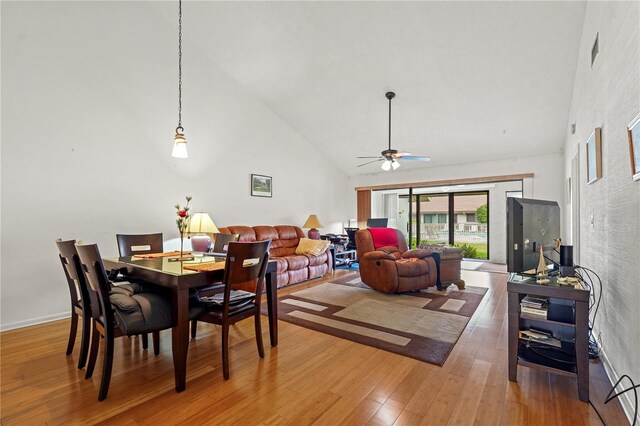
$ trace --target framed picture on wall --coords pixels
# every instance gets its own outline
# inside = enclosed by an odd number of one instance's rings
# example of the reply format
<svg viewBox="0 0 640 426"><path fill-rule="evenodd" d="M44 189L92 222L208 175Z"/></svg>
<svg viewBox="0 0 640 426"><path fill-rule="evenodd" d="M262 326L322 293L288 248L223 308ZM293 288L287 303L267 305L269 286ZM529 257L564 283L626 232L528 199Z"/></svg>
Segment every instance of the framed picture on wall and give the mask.
<svg viewBox="0 0 640 426"><path fill-rule="evenodd" d="M630 156L632 173L632 177L634 181L640 181L640 115L639 113L629 125L627 129L628 133Z"/></svg>
<svg viewBox="0 0 640 426"><path fill-rule="evenodd" d="M587 142L587 181L589 185L602 177L602 158L601 135L601 128L597 127L591 134Z"/></svg>
<svg viewBox="0 0 640 426"><path fill-rule="evenodd" d="M259 197L272 197L272 177L263 175L251 174L251 195Z"/></svg>

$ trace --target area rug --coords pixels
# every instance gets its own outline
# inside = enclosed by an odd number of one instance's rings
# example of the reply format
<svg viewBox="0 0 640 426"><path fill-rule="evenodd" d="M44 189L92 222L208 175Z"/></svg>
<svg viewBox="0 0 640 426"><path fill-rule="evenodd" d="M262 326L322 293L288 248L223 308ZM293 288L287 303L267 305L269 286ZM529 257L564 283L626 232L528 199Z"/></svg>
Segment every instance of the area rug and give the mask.
<svg viewBox="0 0 640 426"><path fill-rule="evenodd" d="M333 281L292 293L279 299L278 319L307 328L437 365L443 364L481 301L487 289L467 285L466 289L458 291L423 291L401 294L385 294L374 290L362 283L358 271Z"/></svg>

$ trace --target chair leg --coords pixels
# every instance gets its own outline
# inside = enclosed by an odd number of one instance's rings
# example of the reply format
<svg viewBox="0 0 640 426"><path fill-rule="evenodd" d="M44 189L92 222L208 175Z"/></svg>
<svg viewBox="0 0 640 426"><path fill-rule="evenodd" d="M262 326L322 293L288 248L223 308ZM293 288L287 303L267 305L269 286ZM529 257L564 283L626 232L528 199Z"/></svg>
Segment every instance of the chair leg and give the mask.
<svg viewBox="0 0 640 426"><path fill-rule="evenodd" d="M86 363L89 349L90 342L91 322L91 318L87 316L82 316L82 333L80 351L80 355L78 365L78 369L83 369Z"/></svg>
<svg viewBox="0 0 640 426"><path fill-rule="evenodd" d="M103 401L107 396L109 388L112 370L114 350L114 336L108 331L106 331L105 340L105 347L103 363L103 369L100 388L98 399L99 401Z"/></svg>
<svg viewBox="0 0 640 426"><path fill-rule="evenodd" d="M192 320L191 323L191 338L194 339L196 338L197 328L197 320Z"/></svg>
<svg viewBox="0 0 640 426"><path fill-rule="evenodd" d="M74 311L74 307L72 306L71 322L70 327L70 332L66 351L66 355L70 355L72 353L75 342L77 332L78 318L78 314Z"/></svg>
<svg viewBox="0 0 640 426"><path fill-rule="evenodd" d="M229 325L230 324L226 323L222 325L222 352L223 372L223 376L225 380L229 380L229 350L228 346L229 334Z"/></svg>
<svg viewBox="0 0 640 426"><path fill-rule="evenodd" d="M148 337L147 333L143 333L141 336L142 342L143 350L147 350L148 348Z"/></svg>
<svg viewBox="0 0 640 426"><path fill-rule="evenodd" d="M95 325L92 328L90 352L86 370L85 375L85 379L91 378L95 367L97 357L97 353L99 348L100 334Z"/></svg>
<svg viewBox="0 0 640 426"><path fill-rule="evenodd" d="M152 335L154 350L154 355L157 356L159 355L160 351L160 338L159 331L155 331L151 333L153 334Z"/></svg>
<svg viewBox="0 0 640 426"><path fill-rule="evenodd" d="M254 319L255 323L255 331L257 347L260 358L264 358L264 349L261 328L261 321L260 317L261 317L259 310L255 315Z"/></svg>

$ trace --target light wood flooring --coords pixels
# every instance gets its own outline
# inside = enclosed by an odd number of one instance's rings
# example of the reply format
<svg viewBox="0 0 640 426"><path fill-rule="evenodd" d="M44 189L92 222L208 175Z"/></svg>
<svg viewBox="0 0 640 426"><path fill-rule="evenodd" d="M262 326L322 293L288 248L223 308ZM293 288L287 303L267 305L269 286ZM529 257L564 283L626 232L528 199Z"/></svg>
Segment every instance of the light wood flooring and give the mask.
<svg viewBox="0 0 640 426"><path fill-rule="evenodd" d="M2 425L69 424L138 424L153 425L176 424L259 424L326 425L349 424L394 425L499 425L562 425L601 424L593 408L578 400L576 380L522 367L518 374L518 383L509 382L507 376L507 354L506 275L464 270L463 277L469 285L489 287L488 293L442 368L279 321L280 342L276 349L266 345L265 359L258 358L251 319L244 321L231 330L230 380L224 382L221 369L220 328L200 323L197 339L190 342L188 365L187 388L183 393L175 393L171 348L171 334L167 330L161 334L161 355L155 358L152 351L142 351L140 338L117 338L113 374L108 398L102 402L97 401L101 372L101 356L92 380L84 380L84 370L76 369L78 341L73 355L65 357L69 321L60 321L1 333L1 414ZM591 399L609 425L628 424L617 401L606 406L601 403L610 387L599 363L591 363ZM280 290L281 294L325 282L326 278ZM265 344L269 341L265 317L263 324ZM346 273L338 270L336 276Z"/></svg>

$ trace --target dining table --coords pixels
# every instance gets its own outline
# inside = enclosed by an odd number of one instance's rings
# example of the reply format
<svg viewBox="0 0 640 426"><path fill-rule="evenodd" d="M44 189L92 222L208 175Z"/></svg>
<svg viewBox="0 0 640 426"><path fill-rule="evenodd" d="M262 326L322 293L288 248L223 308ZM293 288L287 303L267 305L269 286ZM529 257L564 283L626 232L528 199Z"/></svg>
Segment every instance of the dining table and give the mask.
<svg viewBox="0 0 640 426"><path fill-rule="evenodd" d="M142 256L126 256L111 258L102 258L106 271L119 270L124 277L134 280L141 280L151 285L155 285L167 288L172 291L172 309L174 326L172 328L172 349L175 379L175 390L180 392L186 389L187 356L190 336L189 329L189 304L190 290L201 287L219 283L223 280L225 263L225 257L203 255L178 261L167 256L146 258ZM271 346L277 346L278 342L277 315L277 262L271 259L267 266L265 277L269 329ZM196 270L190 269L200 267L205 270Z"/></svg>

